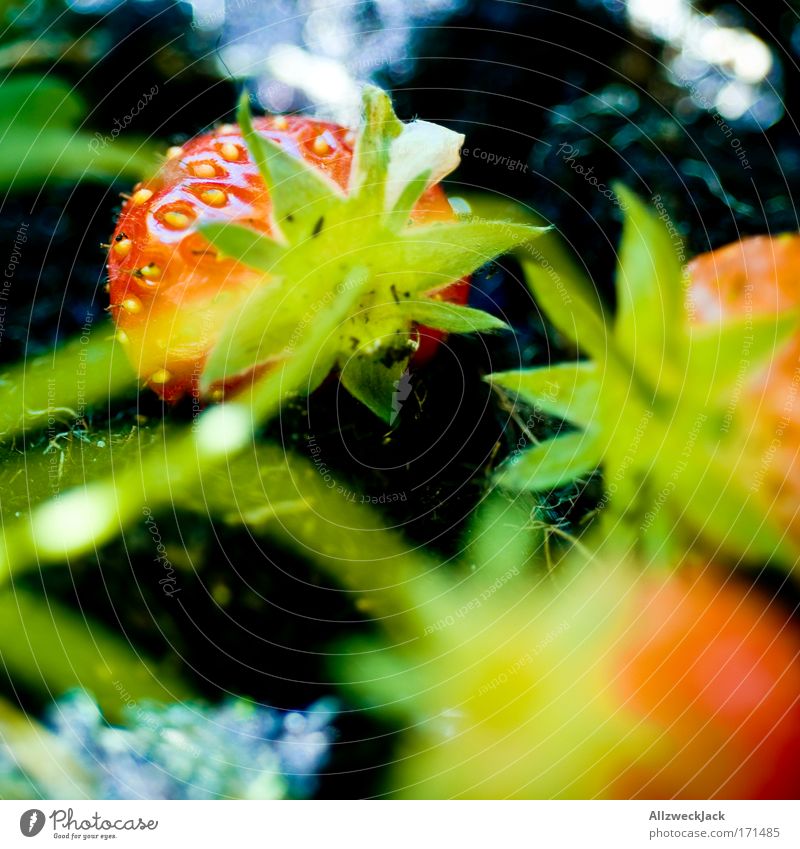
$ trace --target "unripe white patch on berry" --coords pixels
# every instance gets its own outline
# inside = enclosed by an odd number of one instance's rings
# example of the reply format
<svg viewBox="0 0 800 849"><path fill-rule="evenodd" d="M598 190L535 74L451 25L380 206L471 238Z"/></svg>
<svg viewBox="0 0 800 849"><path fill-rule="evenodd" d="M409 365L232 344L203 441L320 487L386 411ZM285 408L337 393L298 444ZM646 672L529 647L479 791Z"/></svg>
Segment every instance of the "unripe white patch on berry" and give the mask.
<svg viewBox="0 0 800 849"><path fill-rule="evenodd" d="M251 437L251 413L246 407L236 403L226 403L212 408L202 415L195 436L198 451L206 456L213 457L221 457L241 449Z"/></svg>
<svg viewBox="0 0 800 849"><path fill-rule="evenodd" d="M72 491L60 496L57 501L50 501L36 510L32 517L32 536L37 551L42 557L59 556L88 549L111 535L119 525L117 511L116 495L113 486L103 485Z"/></svg>

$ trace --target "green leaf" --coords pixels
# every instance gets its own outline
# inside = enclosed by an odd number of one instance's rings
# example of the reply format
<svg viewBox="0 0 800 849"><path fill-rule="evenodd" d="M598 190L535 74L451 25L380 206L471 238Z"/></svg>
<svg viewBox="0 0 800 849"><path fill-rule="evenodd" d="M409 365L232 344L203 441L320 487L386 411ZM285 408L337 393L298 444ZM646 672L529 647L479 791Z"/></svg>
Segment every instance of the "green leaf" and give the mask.
<svg viewBox="0 0 800 849"><path fill-rule="evenodd" d="M740 317L735 319L727 319L719 325L704 325L691 329L689 374L691 378L691 385L704 394L709 393L717 398L731 396L750 379L765 371L781 350L796 334L800 317L795 310L778 314Z"/></svg>
<svg viewBox="0 0 800 849"><path fill-rule="evenodd" d="M45 77L33 74L25 74L12 77L4 81L0 87L0 128L6 129L10 127L19 128L25 127L29 132L39 129L74 128L82 122L87 112L86 104L70 83L51 76Z"/></svg>
<svg viewBox="0 0 800 849"><path fill-rule="evenodd" d="M678 232L670 232L666 223L626 187L619 185L614 188L625 207L625 215L616 280L618 306L615 324L615 339L619 348L654 385L669 377L674 368L682 370L684 363L676 360L686 323L683 308L682 274L684 251Z"/></svg>
<svg viewBox="0 0 800 849"><path fill-rule="evenodd" d="M142 140L123 139L76 129L86 119L86 105L70 83L56 78L27 74L13 77L0 84L0 133L4 154L0 164L0 188L18 190L41 187L48 179L57 178L72 180L88 179L99 180L127 179L139 180L154 170L156 162L154 146Z"/></svg>
<svg viewBox="0 0 800 849"><path fill-rule="evenodd" d="M404 300L385 308L375 309L376 313L386 312L390 314L397 314L426 327L454 333L498 332L512 329L506 322L484 311L429 298L421 298L412 300Z"/></svg>
<svg viewBox="0 0 800 849"><path fill-rule="evenodd" d="M540 265L534 260L522 255L520 259L525 278L539 306L558 331L588 354L598 363L605 363L614 353L609 347L610 341L602 313L598 311L592 302L586 299L576 290L566 290L559 288L547 274L543 274Z"/></svg>
<svg viewBox="0 0 800 849"><path fill-rule="evenodd" d="M18 684L24 683L29 689L49 694L60 693L75 687L86 688L111 717L120 717L124 703L116 685L119 681L132 699L139 700L150 699L169 702L189 697L190 693L178 676L167 665L142 657L127 641L97 622L88 621L85 614L63 606L48 595L40 596L16 586L0 591L0 654L3 658L4 670L11 673Z"/></svg>
<svg viewBox="0 0 800 849"><path fill-rule="evenodd" d="M602 461L602 449L595 435L587 432L577 432L558 436L511 457L500 469L496 480L502 487L519 491L542 491L554 489L584 476L596 470Z"/></svg>
<svg viewBox="0 0 800 849"><path fill-rule="evenodd" d="M349 188L349 195L359 200L367 214L382 212L384 207L386 187L392 141L400 136L403 130L403 125L394 112L390 98L386 92L368 84L364 89L362 98L362 124L357 140L352 163Z"/></svg>
<svg viewBox="0 0 800 849"><path fill-rule="evenodd" d="M565 243L562 237L554 226L535 211L505 197L482 193L466 192L452 198L453 202L460 202L469 208L459 216L464 220L503 220L543 227L541 235L535 240L521 245L516 252L521 260L529 260L529 275L541 275L544 283L556 289L562 296L562 301L573 295L578 296L602 315L603 307L596 290L583 265Z"/></svg>
<svg viewBox="0 0 800 849"><path fill-rule="evenodd" d="M346 361L341 372L340 379L343 386L382 420L391 425L395 425L402 407L412 390L410 374L408 367L409 356L402 356L396 360L387 364L376 358L357 353Z"/></svg>
<svg viewBox="0 0 800 849"><path fill-rule="evenodd" d="M478 268L513 248L529 241L544 232L543 228L503 221L473 221L438 224L410 228L399 235L391 244L393 265L402 272L416 275L410 294L419 294L444 286L470 274Z"/></svg>
<svg viewBox="0 0 800 849"><path fill-rule="evenodd" d="M561 418L583 427L589 427L598 416L601 374L596 364L590 360L571 363L563 363L552 366L518 371L497 372L487 376L487 380L502 387L544 413Z"/></svg>
<svg viewBox="0 0 800 849"><path fill-rule="evenodd" d="M281 146L256 131L253 125L248 96L245 92L241 98L238 113L238 120L248 147L259 168L268 190L276 226L291 244L302 243L317 236L325 225L325 218L335 207L344 204L344 195L335 184L320 171L284 150Z"/></svg>
<svg viewBox="0 0 800 849"><path fill-rule="evenodd" d="M209 222L198 225L198 231L225 255L255 269L267 272L274 271L276 263L286 254L286 249L270 238L254 230L233 223Z"/></svg>
<svg viewBox="0 0 800 849"><path fill-rule="evenodd" d="M106 405L109 400L135 388L136 378L123 349L109 335L103 327L97 326L89 337L75 337L48 354L27 361L24 365L15 366L0 375L0 439L9 440L17 434L51 419L76 422L94 405Z"/></svg>

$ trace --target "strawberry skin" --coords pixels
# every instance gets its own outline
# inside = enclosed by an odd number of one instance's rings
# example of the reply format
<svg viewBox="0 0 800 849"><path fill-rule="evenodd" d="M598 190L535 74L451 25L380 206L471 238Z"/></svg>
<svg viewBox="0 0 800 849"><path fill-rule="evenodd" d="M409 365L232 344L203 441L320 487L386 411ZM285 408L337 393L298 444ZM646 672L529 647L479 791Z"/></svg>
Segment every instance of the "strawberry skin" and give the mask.
<svg viewBox="0 0 800 849"><path fill-rule="evenodd" d="M613 794L618 797L665 798L800 798L800 780L800 637L790 618L758 593L708 567L699 572L688 570L664 580L646 579L621 642L625 646L617 657L618 673L614 684L623 701L623 709L654 732L654 750L623 772Z"/></svg>
<svg viewBox="0 0 800 849"><path fill-rule="evenodd" d="M138 375L164 399L173 403L190 392L196 395L200 374L228 316L253 288L264 283L264 275L236 261L220 256L197 231L198 222L234 222L271 236L270 199L263 180L237 125L225 125L168 151L167 159L153 179L138 185L125 204L114 231L108 259L110 303L118 334ZM353 157L354 134L342 126L301 117L275 116L255 119L256 129L298 157L320 169L343 189L347 188ZM426 191L412 213L412 223L430 223L455 219L443 190L435 185ZM442 336L438 332L419 327L419 347L413 361L418 365L430 357ZM469 285L467 280L454 282L441 295L452 303L465 304Z"/></svg>
<svg viewBox="0 0 800 849"><path fill-rule="evenodd" d="M691 277L691 300L695 311L694 320L700 324L719 324L731 319L777 314L800 307L800 235L785 234L777 237L757 236L744 239L693 259L688 266ZM743 421L743 430L749 436L745 450L755 459L758 479L767 492L776 517L795 539L800 539L800 456L800 376L800 334L795 334L791 341L776 354L770 366L759 372L744 372L745 382L738 400L738 412ZM746 366L746 351L742 359Z"/></svg>

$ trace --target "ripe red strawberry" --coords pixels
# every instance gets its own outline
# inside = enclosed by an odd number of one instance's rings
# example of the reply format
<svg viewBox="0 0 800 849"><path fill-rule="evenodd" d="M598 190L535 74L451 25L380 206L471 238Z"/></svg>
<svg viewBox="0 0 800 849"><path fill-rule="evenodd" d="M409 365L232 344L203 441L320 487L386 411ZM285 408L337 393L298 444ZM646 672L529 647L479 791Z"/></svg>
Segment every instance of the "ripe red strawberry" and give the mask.
<svg viewBox="0 0 800 849"><path fill-rule="evenodd" d="M395 643L419 632L419 609L424 610L425 631L409 649L395 649L398 668L376 659L364 668L364 648L344 670L367 695L367 703L407 705L409 733L395 768L393 788L414 798L799 798L800 787L800 631L790 612L722 569L704 560L642 573L640 564L596 554L591 566L580 557L550 588L498 571L491 597L464 614L475 591L432 582L418 598L443 598L416 606L406 629L393 634Z"/></svg>
<svg viewBox="0 0 800 849"><path fill-rule="evenodd" d="M737 400L737 413L748 436L746 451L755 459L754 484L765 488L777 519L795 538L800 539L800 397L800 333L796 333L790 342L777 352L770 366L762 370L747 369L747 351L742 351L744 385ZM724 324L725 320L754 318L796 310L800 304L800 235L786 234L775 238L764 236L751 237L697 257L688 264L692 282L691 295L697 323Z"/></svg>
<svg viewBox="0 0 800 849"><path fill-rule="evenodd" d="M168 151L167 160L153 179L139 185L125 204L115 230L109 256L110 299L120 341L126 345L136 371L161 397L174 402L197 386L206 359L228 317L244 295L263 282L265 276L232 259L222 258L196 230L199 222L234 222L272 236L269 195L237 125L225 125ZM257 130L319 169L342 188L347 188L353 157L354 133L340 126L303 117L272 116L254 120ZM412 216L412 223L428 223L455 218L442 189L434 185L423 194ZM420 346L414 358L417 364L430 356L441 334L420 327ZM463 305L468 293L468 281L458 281L444 290L444 299Z"/></svg>
<svg viewBox="0 0 800 849"><path fill-rule="evenodd" d="M800 637L789 616L758 593L707 567L702 573L683 572L664 580L650 579L636 596L631 623L620 640L624 647L615 660L619 669L614 684L623 697L622 710L654 732L654 748L621 774L614 796L652 798L799 798L800 784Z"/></svg>

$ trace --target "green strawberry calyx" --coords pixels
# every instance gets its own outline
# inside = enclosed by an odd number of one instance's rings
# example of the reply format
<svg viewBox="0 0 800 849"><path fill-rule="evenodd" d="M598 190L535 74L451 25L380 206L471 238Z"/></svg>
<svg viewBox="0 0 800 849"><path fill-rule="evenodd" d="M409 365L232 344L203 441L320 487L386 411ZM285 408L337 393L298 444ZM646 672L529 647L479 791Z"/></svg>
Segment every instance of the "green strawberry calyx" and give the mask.
<svg viewBox="0 0 800 849"><path fill-rule="evenodd" d="M683 248L673 227L625 187L616 187L625 215L616 276L617 310L612 316L568 274L558 275L558 283L528 251L519 255L532 294L559 334L575 346L585 358L543 367L495 373L487 378L493 385L565 424L553 438L515 451L497 472L497 483L510 490L543 492L583 479L600 468L605 490L600 503L598 530L614 540L652 552L703 545L711 551L722 550L737 559L793 563L799 554L770 510L771 496L756 484L758 456L746 445L751 422L746 414L730 422L742 382L742 362L746 362L749 379L757 377L798 329L796 313L757 316L710 325L692 321L690 285Z"/></svg>
<svg viewBox="0 0 800 849"><path fill-rule="evenodd" d="M331 371L337 371L345 388L387 422L394 421L393 396L418 345L418 325L455 334L508 330L504 321L482 311L442 300L441 291L509 249L536 236L543 228L505 221L448 222L410 226L411 212L424 191L458 166L462 135L420 120L405 125L395 115L388 94L374 87L364 88L362 124L357 137L349 185L346 193L320 172L254 129L247 96L240 101L238 121L270 194L274 239L236 223L207 223L199 229L220 252L264 273L264 285L259 285L234 309L207 361L200 381L203 390L260 366L302 358L303 363L292 362L298 392L309 394ZM336 316L335 322L317 320L321 315Z"/></svg>

